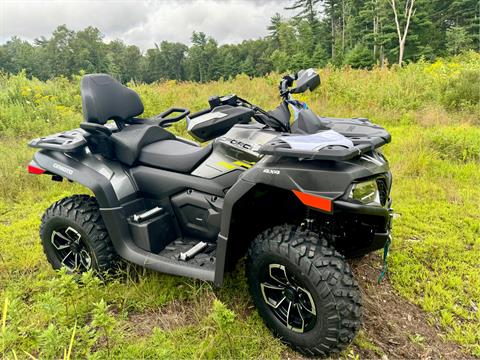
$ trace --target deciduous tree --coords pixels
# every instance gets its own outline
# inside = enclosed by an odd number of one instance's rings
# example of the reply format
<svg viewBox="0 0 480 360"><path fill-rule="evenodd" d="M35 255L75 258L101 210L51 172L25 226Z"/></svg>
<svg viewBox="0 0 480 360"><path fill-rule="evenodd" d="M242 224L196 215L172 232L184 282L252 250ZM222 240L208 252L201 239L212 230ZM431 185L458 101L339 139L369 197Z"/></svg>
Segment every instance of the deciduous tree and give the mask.
<svg viewBox="0 0 480 360"><path fill-rule="evenodd" d="M405 45L406 41L411 19L414 11L415 0L405 0L403 5L403 15L401 12L400 14L403 18L403 22L399 14L399 12L397 8L397 4L396 0L388 0L391 6L394 14L395 23L398 37L399 51L398 60L398 64L402 67Z"/></svg>

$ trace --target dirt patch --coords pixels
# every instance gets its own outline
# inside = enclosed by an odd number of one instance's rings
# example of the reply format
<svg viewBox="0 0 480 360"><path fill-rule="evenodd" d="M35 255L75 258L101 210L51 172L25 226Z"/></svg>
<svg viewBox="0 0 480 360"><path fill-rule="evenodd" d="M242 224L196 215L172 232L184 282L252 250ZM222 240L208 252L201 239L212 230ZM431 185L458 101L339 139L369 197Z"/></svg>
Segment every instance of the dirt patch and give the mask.
<svg viewBox="0 0 480 360"><path fill-rule="evenodd" d="M444 340L441 336L441 329L428 323L426 314L417 306L397 295L391 285L387 276L379 286L377 280L382 264L380 256L376 254L370 254L362 259L351 261L352 269L362 290L363 304L363 331L354 346L355 352L360 354L360 358L370 358L407 359L472 359L472 357L462 352L461 347L449 341ZM362 338L365 338L365 346L362 346Z"/></svg>
<svg viewBox="0 0 480 360"><path fill-rule="evenodd" d="M210 313L213 305L214 295L208 292L204 292L194 300L186 301L175 300L154 310L150 310L143 312L136 312L129 315L126 330L138 337L145 337L151 335L154 328L170 331L178 328L197 324Z"/></svg>

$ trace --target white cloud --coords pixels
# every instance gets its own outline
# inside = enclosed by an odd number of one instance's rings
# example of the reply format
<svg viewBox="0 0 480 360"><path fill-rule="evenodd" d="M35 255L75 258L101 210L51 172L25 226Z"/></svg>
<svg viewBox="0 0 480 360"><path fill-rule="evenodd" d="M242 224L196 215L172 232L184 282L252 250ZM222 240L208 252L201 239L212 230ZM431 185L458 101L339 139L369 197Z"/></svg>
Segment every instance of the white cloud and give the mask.
<svg viewBox="0 0 480 360"><path fill-rule="evenodd" d="M276 12L292 15L283 8L292 1L286 0L204 0L158 1L146 0L142 1L124 0L95 1L91 0L49 1L22 0L16 1L0 0L0 43L15 35L30 41L41 36L49 36L58 25L65 24L71 29L78 30L90 25L98 27L108 40L119 38L130 44L135 44L144 50L164 40L189 43L193 31L202 31L213 37L220 43L237 43L243 40L261 37L267 34L267 27L271 16Z"/></svg>

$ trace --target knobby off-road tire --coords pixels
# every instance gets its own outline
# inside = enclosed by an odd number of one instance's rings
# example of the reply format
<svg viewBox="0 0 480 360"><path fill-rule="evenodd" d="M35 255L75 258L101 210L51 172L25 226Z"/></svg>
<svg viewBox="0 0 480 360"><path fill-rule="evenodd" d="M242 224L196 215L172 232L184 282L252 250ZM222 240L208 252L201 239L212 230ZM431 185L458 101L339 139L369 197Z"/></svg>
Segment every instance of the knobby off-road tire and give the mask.
<svg viewBox="0 0 480 360"><path fill-rule="evenodd" d="M92 269L99 274L107 272L113 268L115 264L116 254L102 219L96 199L87 195L75 195L57 201L46 210L41 220L40 235L45 255L54 269L66 268L69 273L80 273Z"/></svg>
<svg viewBox="0 0 480 360"><path fill-rule="evenodd" d="M269 229L259 234L249 247L246 265L246 275L253 300L266 325L284 342L300 353L309 356L325 356L342 351L353 339L361 324L361 296L358 286L344 257L329 245L314 232L302 231L294 226L284 225Z"/></svg>

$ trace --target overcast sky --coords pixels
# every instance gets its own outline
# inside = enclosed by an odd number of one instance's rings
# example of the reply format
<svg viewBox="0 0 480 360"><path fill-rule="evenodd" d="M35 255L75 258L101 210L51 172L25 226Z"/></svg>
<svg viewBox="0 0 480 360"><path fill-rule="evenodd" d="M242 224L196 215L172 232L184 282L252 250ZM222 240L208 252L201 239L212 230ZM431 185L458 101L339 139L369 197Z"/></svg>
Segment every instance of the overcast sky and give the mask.
<svg viewBox="0 0 480 360"><path fill-rule="evenodd" d="M0 0L0 44L15 35L30 41L41 36L49 37L52 32L58 25L66 24L69 29L79 30L91 25L100 29L108 41L118 38L129 44L134 44L145 50L164 40L189 44L192 31L202 31L214 37L220 44L241 42L246 39L253 39L266 35L270 17L276 12L289 16L294 14L283 8L294 1L290 0L152 0L137 1L131 0L114 0L100 1L86 0L42 1L36 0L24 1Z"/></svg>

